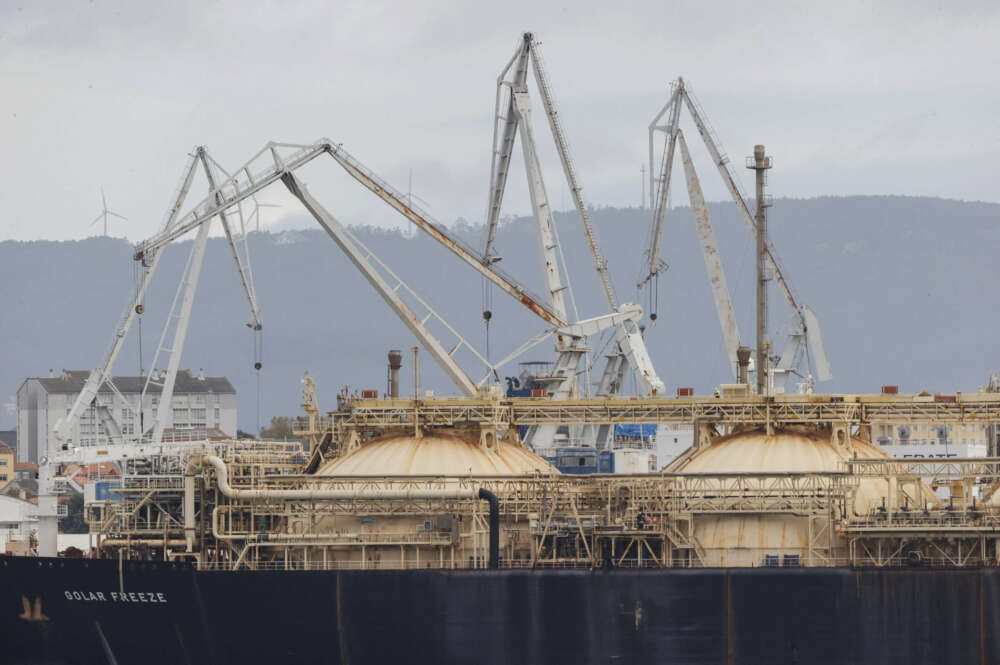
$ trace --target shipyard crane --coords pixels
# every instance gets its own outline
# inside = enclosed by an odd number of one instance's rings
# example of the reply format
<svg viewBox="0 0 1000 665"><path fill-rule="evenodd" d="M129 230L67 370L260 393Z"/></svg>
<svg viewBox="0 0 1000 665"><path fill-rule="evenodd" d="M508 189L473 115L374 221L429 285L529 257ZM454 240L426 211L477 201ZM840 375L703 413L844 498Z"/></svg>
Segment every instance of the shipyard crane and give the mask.
<svg viewBox="0 0 1000 665"><path fill-rule="evenodd" d="M268 143L218 186L215 191L170 227L137 245L134 258L141 260L159 251L162 247L280 180L330 235L463 393L474 396L497 368L552 335L560 347L567 349L567 357L557 368L560 377L575 376L574 355L577 363L585 351L581 340L606 328L641 319L641 309L623 306L618 312L573 323L567 321L565 313L549 307L513 278L479 257L472 249L450 234L446 228L417 207L405 196L337 144L326 138L309 144ZM383 263L309 193L301 181L292 174L321 155L328 155L352 177L496 285L549 324L549 328L499 364L492 364ZM488 371L479 381L473 381L452 357L462 347L471 351ZM457 341L447 349L427 326L431 318L442 325ZM426 313L419 315L399 295L404 293ZM572 391L559 391L562 397L570 397Z"/></svg>
<svg viewBox="0 0 1000 665"><path fill-rule="evenodd" d="M65 444L71 440L80 418L86 409L94 407L112 443L124 443L122 429L112 416L107 404L100 403L97 398L102 387L107 385L116 399L126 402L111 379L113 368L133 322L144 311L143 301L158 264L161 253L159 247L143 255L142 268L138 285L121 318L103 365L91 371L68 413L57 421L53 430L55 439ZM207 217L202 224L188 260L153 361L153 367L161 353L169 354L167 371L157 380L151 371L143 388L144 395L151 384L160 383L161 397L155 418L153 442L158 443L171 415L170 404L208 234L208 222L212 217ZM173 229L200 163L208 182L211 197L223 196L215 187L215 164L203 146L198 146L191 154L161 228L161 233ZM235 236L225 210L217 210L250 307L251 319L247 325L255 331L262 328L245 241L245 233ZM140 438L143 434L144 425L141 421L135 431ZM174 332L169 348L165 344L170 328Z"/></svg>
<svg viewBox="0 0 1000 665"><path fill-rule="evenodd" d="M640 288L657 277L665 265L660 257L662 231L670 194L670 181L676 146L680 142L687 183L708 274L719 317L731 371L736 373L736 350L740 342L729 293L704 199L679 124L682 109L686 108L741 215L755 238L757 229L748 201L717 136L708 123L701 107L682 77L673 83L670 98L648 126L650 195L651 219L643 270L638 284ZM816 380L825 381L832 378L818 319L813 311L796 297L779 263L773 246L767 241L765 248L766 264L793 312L794 328L771 372L774 390L784 393L790 376L803 361L806 366L805 375L810 388L814 371ZM657 169L655 147L658 133L663 135L663 148Z"/></svg>
<svg viewBox="0 0 1000 665"><path fill-rule="evenodd" d="M519 135L542 258L545 279L550 295L550 305L556 311L565 313L564 291L569 289L562 281L559 270L561 254L551 208L541 171L532 121L532 107L527 82L530 67L555 144L565 178L578 215L609 311L642 310L636 303L619 304L608 270L607 260L602 255L586 205L568 143L555 102L551 84L540 51L540 46L531 33L525 33L514 54L497 78L492 152L483 263L491 265L499 260L495 244L501 208L513 155L515 138ZM621 378L628 366L632 366L642 395L664 394L665 387L655 370L636 321L629 317L614 327L616 352L610 355L598 389L598 394L609 395L618 391L623 383ZM562 355L572 351L557 346L557 367L572 362L572 357ZM567 392L565 386L556 392Z"/></svg>
<svg viewBox="0 0 1000 665"><path fill-rule="evenodd" d="M172 394L202 264L211 220L220 219L251 307L250 327L257 332L262 328L247 254L238 247L237 237L231 230L229 214L239 214L242 240L246 238L241 203L254 197L261 189L279 180L299 199L438 362L463 393L475 396L497 368L552 335L565 353L557 371L567 385L585 351L585 339L606 329L642 319L641 308L623 306L619 312L570 323L536 300L521 284L478 259L471 250L417 209L387 183L336 144L324 139L310 145L268 144L233 174L226 173L200 146L192 155L161 230L136 248L135 259L143 265L142 277L118 327L104 365L92 371L68 415L57 422L54 433L61 446L40 460L39 492L40 541L43 555L55 555L55 523L58 518L55 473L58 464L77 459L116 459L164 445L163 433L172 411ZM305 186L292 173L322 153L331 155L349 174L547 322L550 327L496 365L491 365L484 357L312 197ZM161 377L161 397L151 435L147 436L141 427L135 440L125 441L120 428L107 426L112 437L111 446L87 447L71 439L81 412L93 405L102 386L107 384L118 398L124 399L111 380L113 366L135 317L143 311L142 302L165 245L196 229L197 233L153 360L163 353L169 354L168 368ZM200 162L211 188L207 196L180 218L179 214ZM464 345L488 368L480 382L473 382L452 357ZM449 349L444 346L426 326L433 316L459 341ZM405 292L428 312L419 317L400 294ZM563 390L555 394L562 399L572 396ZM215 169L226 177L216 181ZM293 154L283 154L282 149L292 147ZM149 378L144 388L144 394L154 379ZM259 160L270 158L262 169Z"/></svg>

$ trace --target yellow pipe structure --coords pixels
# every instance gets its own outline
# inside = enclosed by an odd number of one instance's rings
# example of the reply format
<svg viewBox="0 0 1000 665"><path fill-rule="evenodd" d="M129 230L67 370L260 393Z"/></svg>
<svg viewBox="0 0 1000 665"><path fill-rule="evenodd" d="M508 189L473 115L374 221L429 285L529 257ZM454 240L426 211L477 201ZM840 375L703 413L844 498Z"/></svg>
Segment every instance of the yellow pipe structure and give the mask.
<svg viewBox="0 0 1000 665"><path fill-rule="evenodd" d="M215 455L201 454L190 457L185 470L184 485L184 527L187 552L193 552L195 528L194 513L194 485L195 473L198 468L210 465L216 472L216 482L222 494L231 499L251 501L282 500L411 500L434 499L480 499L479 489L473 488L443 489L376 489L366 488L362 490L342 489L238 489L231 486L228 479L228 469L224 461Z"/></svg>

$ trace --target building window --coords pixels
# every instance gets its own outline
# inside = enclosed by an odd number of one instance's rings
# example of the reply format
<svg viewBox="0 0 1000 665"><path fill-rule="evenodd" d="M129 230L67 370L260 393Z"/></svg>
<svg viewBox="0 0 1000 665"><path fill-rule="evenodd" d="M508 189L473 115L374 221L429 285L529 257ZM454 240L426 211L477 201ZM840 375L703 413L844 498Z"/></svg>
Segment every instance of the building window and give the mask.
<svg viewBox="0 0 1000 665"><path fill-rule="evenodd" d="M193 421L204 421L206 418L206 408L192 408L190 411L190 416Z"/></svg>
<svg viewBox="0 0 1000 665"><path fill-rule="evenodd" d="M1 460L0 458L0 466L6 467L7 465L8 467L8 462L6 458L2 458Z"/></svg>
<svg viewBox="0 0 1000 665"><path fill-rule="evenodd" d="M221 407L217 406L214 409L214 420L216 425L219 425L221 422L220 408Z"/></svg>

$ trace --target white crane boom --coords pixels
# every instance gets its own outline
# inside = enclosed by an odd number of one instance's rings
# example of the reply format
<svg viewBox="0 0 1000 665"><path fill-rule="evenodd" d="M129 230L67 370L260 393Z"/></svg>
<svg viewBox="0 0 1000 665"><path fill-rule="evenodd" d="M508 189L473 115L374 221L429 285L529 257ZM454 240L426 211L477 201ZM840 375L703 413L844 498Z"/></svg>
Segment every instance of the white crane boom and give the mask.
<svg viewBox="0 0 1000 665"><path fill-rule="evenodd" d="M651 216L647 255L646 273L639 283L640 287L658 274L663 263L659 257L663 223L668 203L669 189L676 142L675 138L681 105L679 96L683 83L681 79L673 92L668 103L653 120L649 127L650 192L651 200ZM654 175L654 134L658 129L666 132L666 149L658 180ZM665 126L656 125L660 118L669 111L668 121Z"/></svg>
<svg viewBox="0 0 1000 665"><path fill-rule="evenodd" d="M757 234L757 228L746 197L727 157L706 119L704 112L681 77L673 84L669 100L649 125L649 161L652 216L644 274L639 283L640 287L656 275L662 262L658 257L675 143L680 132L678 124L681 107L687 108L709 154L754 238ZM817 378L823 381L832 378L817 317L804 304L800 305L779 263L773 246L768 241L763 253L767 266L793 311L797 325L776 369L783 372L786 380L800 355L815 366ZM731 364L735 369L735 349L738 345L738 335L728 293L721 270L721 265L697 178L692 167L685 170L702 247ZM666 140L658 184L652 176L655 170L654 137L656 131L665 131ZM665 115L668 119L665 125L658 124ZM686 143L681 135L682 147L686 153ZM812 353L804 352L807 343ZM693 182L698 192L691 190ZM702 201L696 206L696 198Z"/></svg>
<svg viewBox="0 0 1000 665"><path fill-rule="evenodd" d="M140 259L231 207L252 196L279 179L283 174L292 172L321 155L328 154L355 179L468 264L551 325L557 328L567 323L513 278L496 269L457 239L451 237L440 225L430 221L430 217L407 201L407 197L396 190L338 145L326 138L309 145L269 142L231 176L220 184L218 190L224 193L221 202L212 194L189 212L174 226L139 244L135 252L136 258ZM265 155L270 155L270 162L260 171L254 172L257 161ZM282 156L279 151L282 147L296 149L292 155Z"/></svg>
<svg viewBox="0 0 1000 665"><path fill-rule="evenodd" d="M530 200L535 218L540 251L542 256L545 281L549 291L551 308L562 320L568 320L563 290L567 289L562 283L559 267L558 247L552 212L538 159L531 118L531 101L526 89L513 89L512 96L519 122L522 146L529 189Z"/></svg>
<svg viewBox="0 0 1000 665"><path fill-rule="evenodd" d="M755 238L757 234L757 228L745 197L740 190L736 176L732 171L728 157L721 151L708 126L688 90L683 86L681 90L682 97L710 155L750 231ZM797 312L801 319L801 314L797 300L791 289L777 260L772 246L769 241L766 248L767 260L773 276L793 311Z"/></svg>
<svg viewBox="0 0 1000 665"><path fill-rule="evenodd" d="M566 135L562 128L551 85L541 56L539 43L535 41L531 33L526 33L525 40L529 46L532 56L531 60L536 81L570 193L579 216L587 243L607 301L609 311L614 312L618 310L618 302L608 270L608 263L601 253L587 208L582 197L582 188L579 182Z"/></svg>
<svg viewBox="0 0 1000 665"><path fill-rule="evenodd" d="M677 131L675 135L680 147L690 202L694 215L703 255L720 323L722 328L725 346L730 362L730 369L735 377L737 365L737 350L740 345L738 328L727 285L724 270L702 190L682 132Z"/></svg>
<svg viewBox="0 0 1000 665"><path fill-rule="evenodd" d="M158 249L201 225L205 221L252 196L279 179L284 172L293 171L327 152L332 144L327 138L308 145L269 142L229 178L219 184L217 190L225 193L220 201L214 192L209 194L173 226L140 243L136 248L135 258L140 259L150 252ZM264 155L271 155L272 161L263 172L253 173L251 169L257 160ZM294 148L296 152L286 157L279 155L278 148Z"/></svg>
<svg viewBox="0 0 1000 665"><path fill-rule="evenodd" d="M457 239L452 237L439 225L432 222L429 217L415 206L408 203L405 197L339 146L327 144L327 151L335 161L360 183L468 264L540 317L555 327L563 326L568 322L561 316L528 292L526 288L511 277L492 267L490 263L476 255L473 250Z"/></svg>
<svg viewBox="0 0 1000 665"><path fill-rule="evenodd" d="M116 329L112 344L102 367L92 370L84 386L74 401L69 413L57 421L53 430L54 437L61 441L68 441L84 409L88 408L96 397L103 383L110 379L113 367L144 297L160 258L160 251L152 250L146 255L139 284ZM198 147L190 156L183 173L180 186L167 214L161 233L172 229L185 199L190 189L197 164L197 157L202 148Z"/></svg>
<svg viewBox="0 0 1000 665"><path fill-rule="evenodd" d="M240 278L242 287L249 303L251 315L251 320L247 325L254 330L260 330L262 326L259 308L251 275L249 269L249 261L245 264L236 244L225 210L219 212L218 216L224 230L226 238ZM214 193L217 204L224 199L222 192L218 190L213 172L207 154L203 151L200 157L210 189Z"/></svg>
<svg viewBox="0 0 1000 665"><path fill-rule="evenodd" d="M356 245L348 232L308 191L305 186L291 173L285 173L281 179L290 192L296 197L330 236L397 315L444 370L459 389L468 396L476 396L477 386L457 363L452 355L426 327L423 322L406 304L391 285L382 276L370 262L364 252Z"/></svg>
<svg viewBox="0 0 1000 665"><path fill-rule="evenodd" d="M538 44L531 33L525 33L518 48L501 73L498 82L487 225L487 242L483 260L491 261L495 253L494 247L495 233L508 172L514 137L519 126L533 208L538 226L546 278L555 310L560 306L557 294L564 288L558 280L555 237L550 210L541 177L536 145L530 122L530 104L526 84L526 68L530 63L564 174L611 314L621 311L609 274L607 261L602 255L582 192L573 160ZM644 394L661 394L665 389L663 382L658 378L635 320L625 319L616 326L615 341L621 354L632 366ZM502 131L499 130L501 90L505 86L510 86L510 100ZM504 77L514 67L513 81L506 81ZM566 359L559 359L556 365L562 365ZM604 374L610 377L617 371Z"/></svg>
<svg viewBox="0 0 1000 665"><path fill-rule="evenodd" d="M172 422L173 415L172 406L172 397L189 323L195 295L198 284L211 222L206 221L199 227L179 289L181 297L179 314L175 315L172 309L167 319L176 316L174 334L169 353L169 360L157 408L151 443L155 445L160 443L168 422ZM169 328L169 319L163 333Z"/></svg>
<svg viewBox="0 0 1000 665"><path fill-rule="evenodd" d="M483 257L488 263L494 256L496 232L499 222L502 201L506 185L518 123L518 115L516 111L513 90L524 88L528 65L528 49L523 46L514 55L501 72L497 79L489 194L486 227L487 234ZM499 115L503 89L509 90L507 107L503 116ZM516 66L513 79L509 84L505 80L506 74L516 62ZM503 129L500 130L500 120L503 120Z"/></svg>

